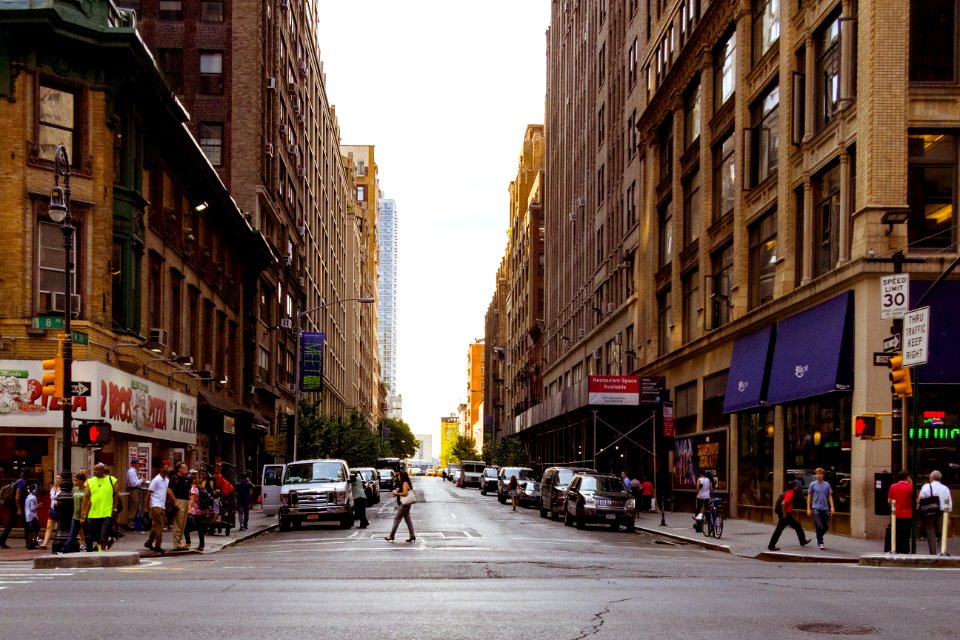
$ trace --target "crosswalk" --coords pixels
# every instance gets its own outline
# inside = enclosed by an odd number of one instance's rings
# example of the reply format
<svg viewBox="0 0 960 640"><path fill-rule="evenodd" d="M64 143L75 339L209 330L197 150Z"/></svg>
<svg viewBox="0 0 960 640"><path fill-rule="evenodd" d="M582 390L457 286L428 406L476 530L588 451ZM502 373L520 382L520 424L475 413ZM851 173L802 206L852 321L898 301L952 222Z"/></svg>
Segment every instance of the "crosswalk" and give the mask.
<svg viewBox="0 0 960 640"><path fill-rule="evenodd" d="M34 570L31 563L5 563L0 572L0 590L66 577L73 576L75 572L55 570Z"/></svg>

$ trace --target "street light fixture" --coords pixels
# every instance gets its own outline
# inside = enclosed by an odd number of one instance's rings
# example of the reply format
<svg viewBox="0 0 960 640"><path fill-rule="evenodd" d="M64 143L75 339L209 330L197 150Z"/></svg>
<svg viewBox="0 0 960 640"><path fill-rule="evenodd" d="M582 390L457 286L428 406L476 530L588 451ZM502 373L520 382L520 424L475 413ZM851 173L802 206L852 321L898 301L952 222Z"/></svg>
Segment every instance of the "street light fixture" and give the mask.
<svg viewBox="0 0 960 640"><path fill-rule="evenodd" d="M54 185L51 191L48 214L53 222L60 223L64 241L64 317L62 343L63 396L61 400L62 416L62 453L61 490L57 498L58 532L52 548L66 551L64 547L68 539L72 523L73 508L71 459L72 453L72 333L71 329L72 305L73 238L75 229L69 209L70 191L70 166L65 146L59 143L54 154ZM59 185L63 175L63 187Z"/></svg>
<svg viewBox="0 0 960 640"><path fill-rule="evenodd" d="M301 365L302 335L301 319L311 313L338 303L355 302L362 304L370 304L375 302L375 298L368 296L358 297L334 300L330 302L311 308L296 313L296 323L295 328L296 336L296 359L295 374L296 378L294 390L295 398L293 429L293 437L292 460L297 461L298 439L298 433L302 379Z"/></svg>

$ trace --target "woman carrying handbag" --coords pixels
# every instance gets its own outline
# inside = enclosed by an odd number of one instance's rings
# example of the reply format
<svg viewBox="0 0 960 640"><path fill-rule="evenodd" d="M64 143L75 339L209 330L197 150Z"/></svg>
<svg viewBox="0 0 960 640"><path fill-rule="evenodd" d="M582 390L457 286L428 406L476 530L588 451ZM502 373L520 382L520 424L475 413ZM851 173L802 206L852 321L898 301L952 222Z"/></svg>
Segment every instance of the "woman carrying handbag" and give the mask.
<svg viewBox="0 0 960 640"><path fill-rule="evenodd" d="M400 505L395 516L392 529L389 536L384 537L388 541L393 541L401 519L405 521L408 529L409 535L407 542L414 542L416 538L410 514L411 507L416 501L416 496L409 476L405 470L399 472L399 483L400 489L391 492L400 499Z"/></svg>

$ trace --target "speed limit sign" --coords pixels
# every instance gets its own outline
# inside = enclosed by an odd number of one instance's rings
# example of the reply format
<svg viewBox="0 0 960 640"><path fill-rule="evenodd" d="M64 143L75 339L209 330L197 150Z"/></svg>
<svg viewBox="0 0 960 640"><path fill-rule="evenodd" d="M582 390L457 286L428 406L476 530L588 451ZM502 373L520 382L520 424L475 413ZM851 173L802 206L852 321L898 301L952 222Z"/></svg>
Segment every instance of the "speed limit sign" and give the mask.
<svg viewBox="0 0 960 640"><path fill-rule="evenodd" d="M902 318L908 310L909 296L909 274L903 273L881 277L881 319L891 319Z"/></svg>

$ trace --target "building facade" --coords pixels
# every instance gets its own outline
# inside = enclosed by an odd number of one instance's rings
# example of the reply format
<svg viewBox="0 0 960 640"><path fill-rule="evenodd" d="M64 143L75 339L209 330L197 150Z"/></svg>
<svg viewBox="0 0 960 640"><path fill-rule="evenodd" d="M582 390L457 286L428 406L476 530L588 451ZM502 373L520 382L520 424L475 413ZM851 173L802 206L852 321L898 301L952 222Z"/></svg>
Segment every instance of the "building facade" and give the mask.
<svg viewBox="0 0 960 640"><path fill-rule="evenodd" d="M380 258L378 280L378 342L381 371L381 378L387 389L388 406L387 417L402 418L396 399L398 395L397 378L397 306L399 239L399 224L395 200L390 199L381 199L379 207L379 218L378 225Z"/></svg>

